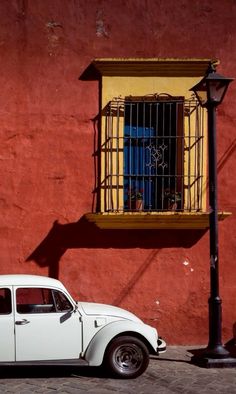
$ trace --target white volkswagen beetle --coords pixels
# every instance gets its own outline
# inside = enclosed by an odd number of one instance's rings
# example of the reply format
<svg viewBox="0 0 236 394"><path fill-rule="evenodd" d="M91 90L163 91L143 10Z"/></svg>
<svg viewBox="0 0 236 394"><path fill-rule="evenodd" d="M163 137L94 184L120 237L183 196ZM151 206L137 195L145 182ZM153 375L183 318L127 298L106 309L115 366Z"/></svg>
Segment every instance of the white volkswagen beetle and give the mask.
<svg viewBox="0 0 236 394"><path fill-rule="evenodd" d="M156 329L144 323L132 313L117 307L101 304L82 302L75 302L61 282L51 278L33 275L0 275L0 365L65 365L78 366L82 365L97 366L104 365L114 376L124 378L133 378L138 376L146 370L149 362L149 354L157 355L165 350L165 342L158 335Z"/></svg>

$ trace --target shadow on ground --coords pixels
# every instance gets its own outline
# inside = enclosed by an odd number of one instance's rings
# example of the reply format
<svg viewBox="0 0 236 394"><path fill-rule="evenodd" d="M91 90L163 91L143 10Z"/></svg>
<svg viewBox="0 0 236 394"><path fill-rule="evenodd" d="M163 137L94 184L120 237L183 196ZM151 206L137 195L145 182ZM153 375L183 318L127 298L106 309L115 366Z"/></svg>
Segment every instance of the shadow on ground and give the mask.
<svg viewBox="0 0 236 394"><path fill-rule="evenodd" d="M58 378L64 378L69 377L74 378L85 377L105 379L115 379L103 367L95 367L81 366L79 367L63 366L12 366L1 366L0 373L0 379L27 379ZM187 363L189 365L190 361L183 358L178 358L170 356L166 357L163 355L161 356L150 356L150 360L156 361L157 363L168 362Z"/></svg>
<svg viewBox="0 0 236 394"><path fill-rule="evenodd" d="M174 358L170 357L162 357L150 356L150 359L155 360L159 362L163 362L164 361L169 362L174 361L172 362L183 363L190 363L190 360L187 360L183 358L182 359L178 358L180 359L173 357Z"/></svg>
<svg viewBox="0 0 236 394"><path fill-rule="evenodd" d="M100 367L89 367L85 366L81 367L68 367L62 366L58 367L50 366L44 367L46 366L29 366L25 367L21 366L1 366L0 375L0 379L11 379L42 378L52 378L59 377L57 378L70 377L77 377L81 376L86 377L109 378L108 374L105 370Z"/></svg>

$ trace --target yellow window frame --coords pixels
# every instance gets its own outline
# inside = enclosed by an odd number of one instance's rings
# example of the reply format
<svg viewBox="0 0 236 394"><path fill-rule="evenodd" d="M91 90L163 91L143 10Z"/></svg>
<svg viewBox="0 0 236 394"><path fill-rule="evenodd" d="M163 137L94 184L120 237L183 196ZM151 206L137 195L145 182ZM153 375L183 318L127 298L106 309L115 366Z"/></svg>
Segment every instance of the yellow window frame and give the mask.
<svg viewBox="0 0 236 394"><path fill-rule="evenodd" d="M110 173L122 174L122 175L114 180L112 176L110 180L112 185L118 185L118 194L115 186L112 197L107 195L106 176L107 167L105 147L107 140L107 115L106 110L108 103L115 99L119 100L128 96L146 96L147 94L156 95L166 93L172 96L183 96L187 99L191 97L189 89L197 83L205 73L211 59L155 59L95 59L93 64L99 72L101 76L101 103L101 148L100 167L101 171L100 194L100 207L98 215L88 214L87 218L92 221L95 221L98 226L104 228L207 228L209 220L206 210L206 190L207 160L203 160L202 174L203 182L201 197L201 213L199 212L194 215L191 211L186 213L165 213L161 212L149 213L131 213L124 212L123 206L123 154L122 137L115 148L119 151L119 159ZM188 140L188 144L191 144L191 136L188 135L188 130L194 130L194 123L189 127L189 120L187 116L184 119L184 134ZM113 127L118 130L118 135L123 132L122 121L122 117L119 118L120 125L113 124ZM206 159L207 138L203 138L202 155ZM111 210L107 209L105 203L110 197L113 202L113 206ZM220 219L226 218L229 214L220 212ZM185 163L189 162L194 166L194 157L189 160L185 160ZM185 159L190 154L189 150L185 150ZM184 167L184 174L188 174L189 168ZM190 225L195 216L194 225ZM191 122L195 121L193 116ZM118 121L114 116L113 120ZM204 134L206 129L204 124Z"/></svg>

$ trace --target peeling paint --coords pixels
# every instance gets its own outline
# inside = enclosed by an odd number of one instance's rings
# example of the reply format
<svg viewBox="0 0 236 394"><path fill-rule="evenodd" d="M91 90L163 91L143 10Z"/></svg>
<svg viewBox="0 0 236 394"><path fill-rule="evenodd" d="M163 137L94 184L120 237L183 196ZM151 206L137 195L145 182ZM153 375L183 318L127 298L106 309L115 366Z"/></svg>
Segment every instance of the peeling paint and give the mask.
<svg viewBox="0 0 236 394"><path fill-rule="evenodd" d="M50 56L56 55L61 44L63 44L64 39L63 38L64 33L62 24L53 20L49 21L45 25L47 31L48 47L48 52Z"/></svg>
<svg viewBox="0 0 236 394"><path fill-rule="evenodd" d="M54 21L49 21L46 25L46 27L50 28L54 28L58 27L62 28L62 24Z"/></svg>
<svg viewBox="0 0 236 394"><path fill-rule="evenodd" d="M184 261L183 264L183 265L188 266L189 264L189 262L188 261Z"/></svg>
<svg viewBox="0 0 236 394"><path fill-rule="evenodd" d="M96 20L96 33L97 37L108 37L108 33L106 28L105 25L103 18L103 13L102 11L98 11L97 13Z"/></svg>

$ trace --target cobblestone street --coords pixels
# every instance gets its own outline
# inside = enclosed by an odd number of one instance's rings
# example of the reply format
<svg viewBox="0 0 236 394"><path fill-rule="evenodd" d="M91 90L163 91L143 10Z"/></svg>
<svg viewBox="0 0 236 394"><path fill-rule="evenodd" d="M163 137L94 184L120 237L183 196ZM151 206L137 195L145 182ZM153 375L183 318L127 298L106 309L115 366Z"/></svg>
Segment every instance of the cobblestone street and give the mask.
<svg viewBox="0 0 236 394"><path fill-rule="evenodd" d="M209 394L214 393L228 393L232 394L236 393L236 372L235 368L214 369L203 369L189 363L192 355L189 351L192 347L188 347L169 347L166 353L158 358L152 358L149 366L146 372L139 378L132 380L127 380L111 379L107 377L98 369L84 367L79 369L56 368L14 368L6 367L1 369L0 393L17 393L21 394L38 393L91 393L97 394L116 393L159 393L182 393L196 394L203 393Z"/></svg>

